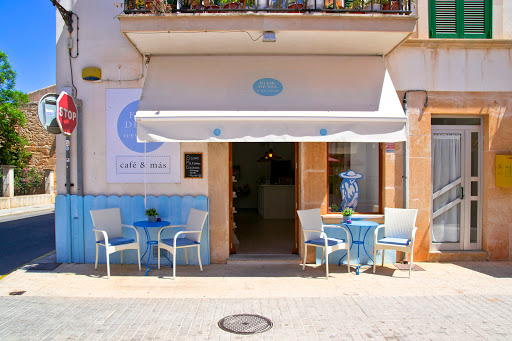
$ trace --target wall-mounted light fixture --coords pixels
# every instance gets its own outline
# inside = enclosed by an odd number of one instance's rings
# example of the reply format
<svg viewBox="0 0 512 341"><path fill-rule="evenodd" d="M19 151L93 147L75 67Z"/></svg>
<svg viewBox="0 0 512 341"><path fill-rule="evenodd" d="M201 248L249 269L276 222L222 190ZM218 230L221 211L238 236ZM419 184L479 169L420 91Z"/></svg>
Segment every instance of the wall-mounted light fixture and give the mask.
<svg viewBox="0 0 512 341"><path fill-rule="evenodd" d="M274 31L264 31L263 37L262 41L265 42L276 42L276 38L275 33Z"/></svg>

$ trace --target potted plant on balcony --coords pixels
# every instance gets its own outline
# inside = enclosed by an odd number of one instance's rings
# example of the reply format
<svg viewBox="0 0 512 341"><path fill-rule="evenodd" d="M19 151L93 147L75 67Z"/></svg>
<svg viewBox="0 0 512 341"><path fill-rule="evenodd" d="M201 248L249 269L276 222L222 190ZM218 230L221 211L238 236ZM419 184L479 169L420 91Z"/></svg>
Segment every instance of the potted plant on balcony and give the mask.
<svg viewBox="0 0 512 341"><path fill-rule="evenodd" d="M350 13L359 14L363 14L366 12L361 12L359 11L364 10L368 2L368 0L353 0L348 6L347 8L350 9Z"/></svg>
<svg viewBox="0 0 512 341"><path fill-rule="evenodd" d="M382 0L382 9L385 10L399 10L399 1L397 0Z"/></svg>
<svg viewBox="0 0 512 341"><path fill-rule="evenodd" d="M136 0L135 5L136 5L136 9L143 10L141 9L145 9L145 7L146 1L144 0Z"/></svg>
<svg viewBox="0 0 512 341"><path fill-rule="evenodd" d="M151 222L155 222L157 219L158 212L157 211L155 208L150 208L145 210L145 215L149 216L148 217L148 221Z"/></svg>
<svg viewBox="0 0 512 341"><path fill-rule="evenodd" d="M302 0L289 0L287 6L288 9L296 9L300 10L303 9L303 5ZM299 11L291 11L291 13L299 13Z"/></svg>
<svg viewBox="0 0 512 341"><path fill-rule="evenodd" d="M384 0L371 0L366 4L365 9L366 10L372 10L377 11L381 10L381 1L383 4Z"/></svg>
<svg viewBox="0 0 512 341"><path fill-rule="evenodd" d="M240 8L240 4L239 0L222 0L220 1L221 5L221 8L228 9L236 9Z"/></svg>

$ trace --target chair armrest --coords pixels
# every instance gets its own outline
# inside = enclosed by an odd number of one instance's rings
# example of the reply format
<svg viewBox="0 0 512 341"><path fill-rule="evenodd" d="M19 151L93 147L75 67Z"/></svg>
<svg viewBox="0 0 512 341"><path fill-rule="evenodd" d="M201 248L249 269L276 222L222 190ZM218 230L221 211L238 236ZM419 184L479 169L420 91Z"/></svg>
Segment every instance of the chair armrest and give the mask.
<svg viewBox="0 0 512 341"><path fill-rule="evenodd" d="M139 232L137 228L135 226L123 224L120 226L125 227L126 227L134 229L136 234L136 241L139 242L140 240L139 236Z"/></svg>
<svg viewBox="0 0 512 341"><path fill-rule="evenodd" d="M374 233L374 244L376 244L378 240L378 233L381 228L385 227L386 226L382 224L380 225L379 225L375 228Z"/></svg>
<svg viewBox="0 0 512 341"><path fill-rule="evenodd" d="M105 245L108 245L108 237L107 232L103 230L93 229L92 230L94 231L96 239L96 243L97 242L101 240L101 238L98 238L98 234L101 233L103 236L104 242L105 240Z"/></svg>
<svg viewBox="0 0 512 341"><path fill-rule="evenodd" d="M347 243L351 243L351 235L347 227L343 224L323 224L323 227L338 228L344 230L346 234L347 238Z"/></svg>
<svg viewBox="0 0 512 341"><path fill-rule="evenodd" d="M418 228L416 227L414 227L411 231L411 243L409 244L413 245L414 244L415 236L416 232Z"/></svg>
<svg viewBox="0 0 512 341"><path fill-rule="evenodd" d="M161 234L161 233L164 229L176 227L184 227L187 225L167 225L169 226L165 226L159 229L157 233L157 238L158 242L160 242Z"/></svg>

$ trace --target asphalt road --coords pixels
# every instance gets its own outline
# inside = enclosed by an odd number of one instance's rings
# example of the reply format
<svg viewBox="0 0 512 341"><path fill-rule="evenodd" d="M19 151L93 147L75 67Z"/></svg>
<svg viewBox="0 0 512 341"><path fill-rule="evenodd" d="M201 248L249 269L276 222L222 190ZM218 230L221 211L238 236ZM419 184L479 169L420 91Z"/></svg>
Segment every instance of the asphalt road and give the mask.
<svg viewBox="0 0 512 341"><path fill-rule="evenodd" d="M0 276L7 274L13 270L51 251L55 250L55 228L54 209L43 211L0 217Z"/></svg>

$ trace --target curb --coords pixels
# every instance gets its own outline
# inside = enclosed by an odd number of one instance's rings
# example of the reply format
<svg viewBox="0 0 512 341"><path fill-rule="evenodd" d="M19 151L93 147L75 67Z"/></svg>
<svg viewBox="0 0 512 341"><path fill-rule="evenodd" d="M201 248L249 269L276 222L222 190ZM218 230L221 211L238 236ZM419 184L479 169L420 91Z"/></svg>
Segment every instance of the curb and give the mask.
<svg viewBox="0 0 512 341"><path fill-rule="evenodd" d="M55 251L57 250L53 250L28 262L12 270L8 273L3 275L0 275L0 281L4 279L6 277L18 270L22 268L39 260L49 256L57 252Z"/></svg>
<svg viewBox="0 0 512 341"><path fill-rule="evenodd" d="M11 209L6 209L0 210L0 217L5 217L22 214L50 210L55 208L54 204L48 204L50 205L40 206L30 206Z"/></svg>

